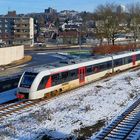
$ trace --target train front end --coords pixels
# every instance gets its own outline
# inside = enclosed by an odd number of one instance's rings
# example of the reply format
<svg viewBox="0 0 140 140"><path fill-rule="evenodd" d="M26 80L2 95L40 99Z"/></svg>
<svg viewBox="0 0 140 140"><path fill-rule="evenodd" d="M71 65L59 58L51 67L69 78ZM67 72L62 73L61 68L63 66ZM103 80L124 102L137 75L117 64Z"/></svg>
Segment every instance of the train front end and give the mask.
<svg viewBox="0 0 140 140"><path fill-rule="evenodd" d="M36 76L37 76L37 73L29 72L24 72L22 75L18 85L16 97L21 100L22 99L29 99L30 95L30 90L32 85L34 81Z"/></svg>

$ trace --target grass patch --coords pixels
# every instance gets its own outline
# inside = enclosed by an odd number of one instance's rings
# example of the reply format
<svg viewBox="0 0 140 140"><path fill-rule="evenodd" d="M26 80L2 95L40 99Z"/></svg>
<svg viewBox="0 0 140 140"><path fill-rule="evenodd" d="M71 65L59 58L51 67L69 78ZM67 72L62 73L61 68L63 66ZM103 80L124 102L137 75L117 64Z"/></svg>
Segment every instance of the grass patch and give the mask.
<svg viewBox="0 0 140 140"><path fill-rule="evenodd" d="M87 50L82 50L80 51L68 51L67 53L71 54L70 55L83 54L91 54L91 52Z"/></svg>

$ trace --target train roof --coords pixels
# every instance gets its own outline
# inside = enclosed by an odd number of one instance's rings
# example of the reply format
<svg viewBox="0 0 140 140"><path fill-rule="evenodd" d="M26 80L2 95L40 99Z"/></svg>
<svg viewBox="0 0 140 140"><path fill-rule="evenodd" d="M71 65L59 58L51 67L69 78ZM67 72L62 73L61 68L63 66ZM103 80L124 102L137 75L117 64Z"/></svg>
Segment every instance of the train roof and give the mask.
<svg viewBox="0 0 140 140"><path fill-rule="evenodd" d="M112 55L114 60L115 59L116 59L129 56L135 54L140 54L140 53L139 49L138 51L128 51L117 53Z"/></svg>
<svg viewBox="0 0 140 140"><path fill-rule="evenodd" d="M78 65L77 66L81 65L81 66L86 64L87 63L91 64L91 63L95 62L93 63L99 63L99 61L106 61L111 57L109 56L102 56L99 55L95 56L91 57L93 58L79 59L62 60L56 63L54 63L46 65L42 65L37 67L33 67L27 70L29 72L39 73L39 72L48 70L52 71L54 69L58 69L63 67L67 67L68 68L69 66L69 69L73 69L73 65L74 66Z"/></svg>
<svg viewBox="0 0 140 140"><path fill-rule="evenodd" d="M123 52L110 55L96 55L91 58L83 59L73 59L63 60L58 63L55 63L47 65L43 65L36 67L34 67L26 71L31 72L37 73L47 71L52 74L53 73L57 73L63 70L64 71L75 69L79 67L91 65L103 62L109 61L109 60L111 61L113 56L113 59L116 59L129 56L135 54L140 54L140 51L131 52L125 51L127 52Z"/></svg>

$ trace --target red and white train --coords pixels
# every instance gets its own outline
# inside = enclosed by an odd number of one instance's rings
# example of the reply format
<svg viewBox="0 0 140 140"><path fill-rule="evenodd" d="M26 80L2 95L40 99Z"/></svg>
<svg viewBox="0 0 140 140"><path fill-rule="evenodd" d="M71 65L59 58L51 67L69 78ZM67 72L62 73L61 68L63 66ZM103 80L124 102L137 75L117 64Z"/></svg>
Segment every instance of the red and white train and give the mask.
<svg viewBox="0 0 140 140"><path fill-rule="evenodd" d="M31 99L31 100L45 97L50 98L54 96L58 95L64 92L83 85L89 83L98 79L108 74L118 71L120 71L134 67L140 64L140 51L137 51L133 52L126 52L122 54L118 54L110 56L106 56L90 60L91 61L76 63L78 64L72 64L64 66L55 67L51 67L37 68L29 71L29 70L23 73L19 82L17 90L17 98L22 99Z"/></svg>

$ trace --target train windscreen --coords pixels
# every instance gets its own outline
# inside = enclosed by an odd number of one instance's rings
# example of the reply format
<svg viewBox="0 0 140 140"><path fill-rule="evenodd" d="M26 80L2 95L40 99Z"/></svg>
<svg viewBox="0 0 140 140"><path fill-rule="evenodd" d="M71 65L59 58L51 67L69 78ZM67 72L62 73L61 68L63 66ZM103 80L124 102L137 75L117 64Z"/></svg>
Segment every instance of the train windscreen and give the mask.
<svg viewBox="0 0 140 140"><path fill-rule="evenodd" d="M30 88L37 74L38 73L26 72L25 73L21 81L20 86L21 87Z"/></svg>

